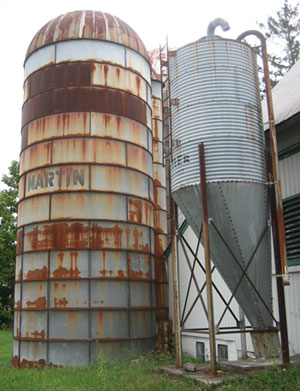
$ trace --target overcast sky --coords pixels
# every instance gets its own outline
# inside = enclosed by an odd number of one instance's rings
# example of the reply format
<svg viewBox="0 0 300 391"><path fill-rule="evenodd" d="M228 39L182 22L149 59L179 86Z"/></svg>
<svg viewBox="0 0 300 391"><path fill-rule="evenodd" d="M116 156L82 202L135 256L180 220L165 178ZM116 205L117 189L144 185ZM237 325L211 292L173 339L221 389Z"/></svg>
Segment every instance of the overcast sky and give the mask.
<svg viewBox="0 0 300 391"><path fill-rule="evenodd" d="M139 0L112 0L106 1L84 0L26 0L22 1L0 0L1 21L0 25L1 47L0 76L1 85L0 104L1 123L0 162L0 176L6 172L12 160L19 158L20 144L20 130L23 89L23 65L25 53L30 42L37 31L50 20L66 12L85 9L98 10L115 15L130 25L139 35L149 50L164 44L168 35L169 47L177 47L195 40L205 35L209 22L217 17L224 17L229 23L232 29L225 33L218 29L216 33L222 36L235 39L240 33L250 29L258 29L257 22L265 22L268 15L275 16L276 12L282 7L284 0L218 0L214 1L188 0L153 0L149 1ZM290 4L295 5L298 1L290 0Z"/></svg>

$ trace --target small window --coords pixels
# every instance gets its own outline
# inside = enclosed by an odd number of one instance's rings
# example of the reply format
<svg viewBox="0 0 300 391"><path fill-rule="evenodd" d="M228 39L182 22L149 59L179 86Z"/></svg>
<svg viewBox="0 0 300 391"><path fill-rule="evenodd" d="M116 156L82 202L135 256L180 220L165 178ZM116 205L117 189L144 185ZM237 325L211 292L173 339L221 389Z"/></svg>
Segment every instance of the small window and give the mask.
<svg viewBox="0 0 300 391"><path fill-rule="evenodd" d="M228 347L227 345L219 344L217 345L218 355L218 361L228 361Z"/></svg>
<svg viewBox="0 0 300 391"><path fill-rule="evenodd" d="M196 358L201 359L199 360L205 361L205 343L203 342L197 341L196 344Z"/></svg>

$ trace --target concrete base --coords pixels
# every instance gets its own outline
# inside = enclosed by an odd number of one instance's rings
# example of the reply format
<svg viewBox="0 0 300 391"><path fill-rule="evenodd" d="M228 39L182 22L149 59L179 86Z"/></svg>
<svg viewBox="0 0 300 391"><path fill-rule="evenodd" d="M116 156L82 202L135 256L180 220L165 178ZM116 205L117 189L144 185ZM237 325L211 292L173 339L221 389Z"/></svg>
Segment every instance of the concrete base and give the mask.
<svg viewBox="0 0 300 391"><path fill-rule="evenodd" d="M195 380L197 382L208 385L216 384L221 384L225 380L234 380L238 375L245 374L251 371L270 369L274 368L274 365L280 367L284 366L279 358L278 360L257 360L249 361L251 360L228 361L219 362L218 367L217 376L210 376L210 363L198 364L190 363L184 364L183 368L178 369L174 366L165 366L158 369L172 377L182 377Z"/></svg>

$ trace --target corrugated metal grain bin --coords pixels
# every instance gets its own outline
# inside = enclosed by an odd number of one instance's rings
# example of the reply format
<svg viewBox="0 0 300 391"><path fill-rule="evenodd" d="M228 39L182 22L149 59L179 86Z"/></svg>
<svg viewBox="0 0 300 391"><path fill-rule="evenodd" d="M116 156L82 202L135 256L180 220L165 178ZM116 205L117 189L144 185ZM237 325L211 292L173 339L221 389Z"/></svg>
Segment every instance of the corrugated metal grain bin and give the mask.
<svg viewBox="0 0 300 391"><path fill-rule="evenodd" d="M39 365L84 365L97 358L99 345L108 358L127 348L151 349L155 343L154 230L152 155L151 71L146 50L138 35L123 21L108 14L91 11L75 11L56 18L44 26L33 39L26 54L21 154L17 265L15 296L14 365L22 367Z"/></svg>
<svg viewBox="0 0 300 391"><path fill-rule="evenodd" d="M256 58L255 52L246 44L232 40L213 36L204 38L180 48L170 56L170 70L171 98L177 103L172 106L172 128L176 146L173 151L172 174L172 194L196 234L199 235L201 224L200 177L198 147L199 143L204 143L205 148L208 201L208 213L232 251L230 251L216 231L210 226L212 258L220 273L242 307L252 326L256 328L264 328L273 326L272 317L249 282L244 277L235 292L235 289L243 273L236 261L245 269L256 247L259 246L248 269L247 274L271 312L272 307L271 294L271 268L269 234L265 235L259 245L259 241L268 223L268 192L265 162L263 133Z"/></svg>

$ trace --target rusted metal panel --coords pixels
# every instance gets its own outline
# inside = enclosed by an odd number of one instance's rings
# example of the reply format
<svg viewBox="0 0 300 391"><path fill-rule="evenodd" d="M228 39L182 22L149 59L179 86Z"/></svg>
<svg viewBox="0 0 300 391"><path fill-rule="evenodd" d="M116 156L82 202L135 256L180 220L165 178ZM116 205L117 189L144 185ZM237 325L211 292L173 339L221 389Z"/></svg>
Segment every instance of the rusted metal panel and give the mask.
<svg viewBox="0 0 300 391"><path fill-rule="evenodd" d="M129 330L129 311L93 311L91 317L91 337L95 339L113 339L124 338L128 339L130 337Z"/></svg>
<svg viewBox="0 0 300 391"><path fill-rule="evenodd" d="M162 120L162 103L160 99L155 99L157 98L152 97L152 118L155 119Z"/></svg>
<svg viewBox="0 0 300 391"><path fill-rule="evenodd" d="M91 84L97 86L121 89L130 93L137 96L147 102L147 85L145 80L134 72L125 69L121 67L118 67L106 64L99 64L95 63L92 67L91 76Z"/></svg>
<svg viewBox="0 0 300 391"><path fill-rule="evenodd" d="M167 231L167 212L162 210L155 210L154 213L154 219L155 225L154 223L155 228L155 232L162 233L166 233Z"/></svg>
<svg viewBox="0 0 300 391"><path fill-rule="evenodd" d="M152 202L154 202L154 186L152 176L150 179L150 177L148 178L149 182L149 200Z"/></svg>
<svg viewBox="0 0 300 391"><path fill-rule="evenodd" d="M93 112L100 112L122 116L126 116L134 120L141 122L147 126L151 127L151 111L148 105L140 99L126 92L104 88L82 87L74 87L70 88L59 88L52 91L46 91L35 96L24 103L22 117L22 126L36 119L53 114L88 111Z"/></svg>
<svg viewBox="0 0 300 391"><path fill-rule="evenodd" d="M25 177L23 176L19 178L19 189L18 196L19 200L22 200L24 198L25 194Z"/></svg>
<svg viewBox="0 0 300 391"><path fill-rule="evenodd" d="M47 315L46 311L23 311L21 321L21 338L25 338L37 340L41 339L44 340L47 335Z"/></svg>
<svg viewBox="0 0 300 391"><path fill-rule="evenodd" d="M96 278L107 278L128 279L128 267L127 252L115 251L109 250L111 251L91 251L91 277Z"/></svg>
<svg viewBox="0 0 300 391"><path fill-rule="evenodd" d="M15 280L18 281L22 279L22 256L18 255L17 257L16 255L15 266Z"/></svg>
<svg viewBox="0 0 300 391"><path fill-rule="evenodd" d="M77 280L71 281L67 280L65 281L51 281L50 283L49 304L50 308L59 310L64 309L72 308L73 309L88 308L89 304L89 284L87 280Z"/></svg>
<svg viewBox="0 0 300 391"><path fill-rule="evenodd" d="M128 214L128 221L139 224L142 224L153 227L153 205L147 201L135 198L129 197L127 198L128 204L127 202Z"/></svg>
<svg viewBox="0 0 300 391"><path fill-rule="evenodd" d="M89 237L89 225L85 222L59 222L55 223L38 224L26 226L24 230L24 251L43 251L47 250L84 249L88 249Z"/></svg>
<svg viewBox="0 0 300 391"><path fill-rule="evenodd" d="M88 339L88 319L86 311L49 311L49 339L61 339L65 340L72 339Z"/></svg>
<svg viewBox="0 0 300 391"><path fill-rule="evenodd" d="M76 63L66 63L62 64L54 65L50 67L44 68L35 72L26 80L26 84L29 84L29 90L28 99L35 95L39 94L44 91L63 87L86 86L91 86L91 76L92 64L90 63L74 62Z"/></svg>
<svg viewBox="0 0 300 391"><path fill-rule="evenodd" d="M57 280L63 280L67 279L69 280L89 277L89 255L88 251L81 250L79 251L51 251L50 258L50 278Z"/></svg>
<svg viewBox="0 0 300 391"><path fill-rule="evenodd" d="M20 337L21 329L21 311L15 311L14 314L14 337Z"/></svg>
<svg viewBox="0 0 300 391"><path fill-rule="evenodd" d="M23 280L33 281L36 280L48 280L48 252L40 252L38 253L31 253L23 255Z"/></svg>
<svg viewBox="0 0 300 391"><path fill-rule="evenodd" d="M19 343L21 344L20 353L19 364L20 368L24 368L27 367L31 368L43 366L46 364L46 353L47 347L45 342L33 342L23 341Z"/></svg>
<svg viewBox="0 0 300 391"><path fill-rule="evenodd" d="M129 285L128 281L114 280L115 281L91 280L91 308L97 308L104 307L111 308L115 307L116 308L129 307Z"/></svg>
<svg viewBox="0 0 300 391"><path fill-rule="evenodd" d="M153 173L154 185L164 187L166 187L166 171L165 167L159 164L154 164L153 167Z"/></svg>
<svg viewBox="0 0 300 391"><path fill-rule="evenodd" d="M24 102L28 99L29 95L29 83L27 79L24 83L24 89L23 102Z"/></svg>
<svg viewBox="0 0 300 391"><path fill-rule="evenodd" d="M15 283L14 290L14 308L15 310L19 310L21 307L21 283Z"/></svg>
<svg viewBox="0 0 300 391"><path fill-rule="evenodd" d="M89 163L112 164L126 166L125 143L111 140L84 138L71 138L69 139L53 140L53 149L52 160L53 164L66 163L80 163L84 162Z"/></svg>
<svg viewBox="0 0 300 391"><path fill-rule="evenodd" d="M136 338L138 337L149 336L153 335L153 332L155 328L155 315L153 311L131 311L130 314L130 334Z"/></svg>
<svg viewBox="0 0 300 391"><path fill-rule="evenodd" d="M142 75L148 83L150 86L151 84L151 74L149 64L147 60L138 53L130 49L126 49L126 63L128 68L132 69Z"/></svg>
<svg viewBox="0 0 300 391"><path fill-rule="evenodd" d="M73 366L82 366L86 365L89 361L89 344L86 342L73 342L61 341L59 342L48 342L49 358L49 366L66 366L64 365Z"/></svg>
<svg viewBox="0 0 300 391"><path fill-rule="evenodd" d="M51 192L51 193L67 191L89 190L89 166L85 165L67 166L50 166L43 169L32 171L26 175L26 197Z"/></svg>
<svg viewBox="0 0 300 391"><path fill-rule="evenodd" d="M103 113L91 113L91 135L101 137L118 139L131 142L135 144L139 145L147 149L148 148L147 137L148 130L145 125L142 124L129 118L123 117L116 115L107 114Z"/></svg>
<svg viewBox="0 0 300 391"><path fill-rule="evenodd" d="M25 199L19 203L18 210L18 226L29 224L33 222L37 222L42 221L49 220L49 215L50 197L46 195L47 196L34 197L29 199Z"/></svg>
<svg viewBox="0 0 300 391"><path fill-rule="evenodd" d="M163 164L163 146L162 142L159 142L155 140L153 140L153 163L156 163Z"/></svg>
<svg viewBox="0 0 300 391"><path fill-rule="evenodd" d="M103 222L92 222L90 229L90 249L118 249L133 250L145 253L153 253L152 244L152 239L153 231L147 227L132 224Z"/></svg>
<svg viewBox="0 0 300 391"><path fill-rule="evenodd" d="M167 235L165 234L155 234L155 253L157 256L161 256L164 252L167 246Z"/></svg>
<svg viewBox="0 0 300 391"><path fill-rule="evenodd" d="M28 125L28 140L26 144L30 145L37 142L44 141L49 139L56 138L72 136L85 136L89 135L90 127L90 114L77 112L78 113L68 113L53 115L36 120L32 122Z"/></svg>
<svg viewBox="0 0 300 391"><path fill-rule="evenodd" d="M76 61L85 61L106 62L124 67L125 67L125 47L121 46L117 46L113 43L102 41L98 41L87 40L83 41L69 41L61 42L56 45L56 63Z"/></svg>
<svg viewBox="0 0 300 391"><path fill-rule="evenodd" d="M167 209L166 200L166 189L162 187L155 186L154 189L154 197L155 209L160 209L165 210Z"/></svg>
<svg viewBox="0 0 300 391"><path fill-rule="evenodd" d="M158 141L163 141L163 125L162 121L156 119L152 119L152 126L153 136L153 140Z"/></svg>
<svg viewBox="0 0 300 391"><path fill-rule="evenodd" d="M42 48L38 51L32 54L28 60L25 63L24 69L25 73L24 75L25 79L27 78L29 74L30 74L36 70L41 68L47 65L55 62L55 47L54 45L50 45Z"/></svg>
<svg viewBox="0 0 300 391"><path fill-rule="evenodd" d="M148 281L130 281L130 307L151 307L153 302L152 299L152 283L146 282Z"/></svg>
<svg viewBox="0 0 300 391"><path fill-rule="evenodd" d="M37 282L22 282L22 308L25 308L29 310L45 310L47 307L47 281L41 281Z"/></svg>
<svg viewBox="0 0 300 391"><path fill-rule="evenodd" d="M128 253L128 263L129 277L130 279L143 280L151 280L153 277L152 270L153 272L152 268L153 258L148 255L137 253Z"/></svg>
<svg viewBox="0 0 300 391"><path fill-rule="evenodd" d="M60 219L91 219L120 220L127 220L126 207L126 197L121 195L100 193L84 192L70 193L54 194L51 199L51 219L55 220Z"/></svg>
<svg viewBox="0 0 300 391"><path fill-rule="evenodd" d="M105 191L109 191L127 194L130 194L147 199L149 196L148 182L148 178L146 175L136 171L119 167L107 166L101 166L91 166L91 190Z"/></svg>
<svg viewBox="0 0 300 391"><path fill-rule="evenodd" d="M141 171L149 175L150 176L152 176L152 158L149 152L139 147L132 145L128 144L127 147L127 163L128 167L131 167Z"/></svg>
<svg viewBox="0 0 300 391"><path fill-rule="evenodd" d="M13 352L12 365L14 368L19 367L19 347L20 343L19 340L14 339L13 342Z"/></svg>
<svg viewBox="0 0 300 391"><path fill-rule="evenodd" d="M44 142L46 143L41 143L30 147L23 152L20 157L20 175L29 170L46 165L50 165L51 161L51 152L52 146L51 142Z"/></svg>
<svg viewBox="0 0 300 391"><path fill-rule="evenodd" d="M162 99L162 83L159 81L151 79L152 94L153 98L160 99Z"/></svg>

